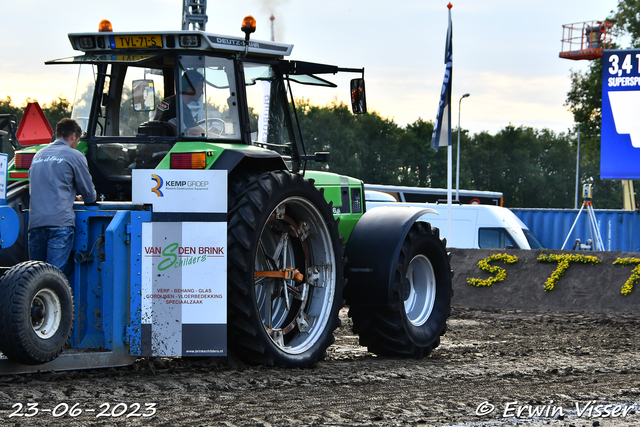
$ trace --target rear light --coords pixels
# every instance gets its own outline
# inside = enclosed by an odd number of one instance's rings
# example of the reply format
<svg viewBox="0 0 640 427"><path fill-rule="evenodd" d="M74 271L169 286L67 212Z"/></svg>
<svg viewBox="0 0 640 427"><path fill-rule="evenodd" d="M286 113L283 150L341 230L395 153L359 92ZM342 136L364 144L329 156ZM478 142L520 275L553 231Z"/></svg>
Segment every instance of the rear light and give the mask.
<svg viewBox="0 0 640 427"><path fill-rule="evenodd" d="M16 153L15 156L15 168L18 169L29 169L32 163L35 153Z"/></svg>
<svg viewBox="0 0 640 427"><path fill-rule="evenodd" d="M29 177L28 173L14 172L10 172L9 174L9 178L15 179L24 178L29 178Z"/></svg>
<svg viewBox="0 0 640 427"><path fill-rule="evenodd" d="M205 169L206 165L206 153L172 153L170 163L171 169Z"/></svg>

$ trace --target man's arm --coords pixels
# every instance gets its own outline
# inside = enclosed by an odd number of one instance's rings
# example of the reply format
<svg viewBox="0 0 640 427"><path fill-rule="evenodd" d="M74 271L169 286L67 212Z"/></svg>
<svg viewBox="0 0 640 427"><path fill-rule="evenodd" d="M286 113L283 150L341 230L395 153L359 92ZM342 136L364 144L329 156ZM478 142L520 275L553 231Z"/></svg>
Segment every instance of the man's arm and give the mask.
<svg viewBox="0 0 640 427"><path fill-rule="evenodd" d="M93 182L90 173L89 173L87 161L84 155L79 155L74 163L74 177L77 191L83 198L85 205L95 204L97 196Z"/></svg>
<svg viewBox="0 0 640 427"><path fill-rule="evenodd" d="M192 114L191 110L188 108L187 104L183 103L183 116L184 126L186 130L188 135L193 136L197 136L204 135L205 131L196 121Z"/></svg>

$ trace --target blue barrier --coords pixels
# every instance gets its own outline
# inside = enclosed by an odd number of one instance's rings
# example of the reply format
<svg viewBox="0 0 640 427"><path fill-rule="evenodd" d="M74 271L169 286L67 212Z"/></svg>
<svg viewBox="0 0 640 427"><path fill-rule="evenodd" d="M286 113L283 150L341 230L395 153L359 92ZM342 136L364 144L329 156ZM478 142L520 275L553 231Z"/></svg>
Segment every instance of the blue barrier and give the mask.
<svg viewBox="0 0 640 427"><path fill-rule="evenodd" d="M535 209L511 208L510 210L524 222L527 226L538 238L546 249L561 249L580 210L570 209ZM595 210L594 213L606 251L640 252L640 211L610 210ZM572 249L575 241L578 237L583 244L592 237L589 228L589 218L586 208L581 212L574 229L569 236L565 249Z"/></svg>

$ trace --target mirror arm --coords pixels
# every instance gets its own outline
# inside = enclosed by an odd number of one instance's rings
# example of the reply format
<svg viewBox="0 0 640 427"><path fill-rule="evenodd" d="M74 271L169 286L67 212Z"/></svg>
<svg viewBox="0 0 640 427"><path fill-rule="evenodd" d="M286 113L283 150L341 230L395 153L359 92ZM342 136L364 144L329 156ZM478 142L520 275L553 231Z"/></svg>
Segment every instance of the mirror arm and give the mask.
<svg viewBox="0 0 640 427"><path fill-rule="evenodd" d="M301 159L306 162L306 161L327 162L327 164L330 160L330 153L328 152L315 152L315 154L313 155L303 155L302 154Z"/></svg>
<svg viewBox="0 0 640 427"><path fill-rule="evenodd" d="M340 72L359 73L361 73L363 79L365 70L364 68L338 68L337 71Z"/></svg>

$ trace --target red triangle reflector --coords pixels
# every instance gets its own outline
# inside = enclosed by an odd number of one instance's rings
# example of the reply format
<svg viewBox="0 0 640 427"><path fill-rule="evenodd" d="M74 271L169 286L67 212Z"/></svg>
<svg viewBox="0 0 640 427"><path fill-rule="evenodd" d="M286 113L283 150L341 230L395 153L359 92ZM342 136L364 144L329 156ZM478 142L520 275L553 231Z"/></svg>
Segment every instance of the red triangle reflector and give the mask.
<svg viewBox="0 0 640 427"><path fill-rule="evenodd" d="M37 102L28 103L18 128L16 136L21 146L26 146L44 144L50 144L53 131L41 108Z"/></svg>

